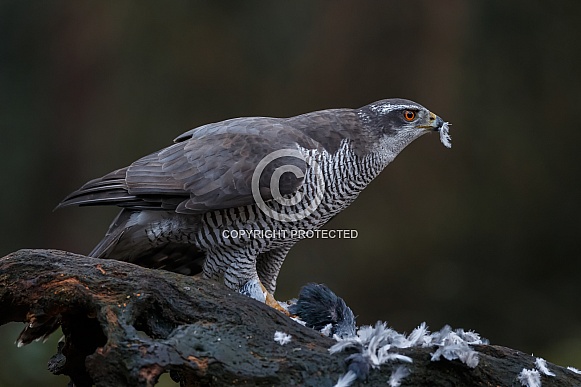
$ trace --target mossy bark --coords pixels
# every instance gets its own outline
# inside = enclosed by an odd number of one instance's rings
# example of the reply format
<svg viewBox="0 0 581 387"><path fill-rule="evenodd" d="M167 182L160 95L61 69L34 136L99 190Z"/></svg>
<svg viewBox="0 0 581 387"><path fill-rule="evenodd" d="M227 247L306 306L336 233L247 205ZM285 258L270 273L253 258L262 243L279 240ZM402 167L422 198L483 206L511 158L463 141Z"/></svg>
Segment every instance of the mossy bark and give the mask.
<svg viewBox="0 0 581 387"><path fill-rule="evenodd" d="M214 282L158 270L151 270L120 261L97 259L56 250L21 250L0 259L0 325L13 321L37 322L58 321L66 338L59 345L57 352L49 362L49 368L53 373L69 375L75 386L153 386L163 372L168 372L183 386L267 385L272 386L333 386L345 370L344 360L350 353L330 354L328 350L335 341L302 326L272 308L236 293ZM534 368L534 358L515 350L497 346L475 346L480 355L480 365L472 369L457 361L430 361L432 348L413 348L397 351L412 358L414 363L407 365L411 374L403 380L402 386L518 386L517 375L524 368ZM558 366L548 365L557 376L542 378L551 386L581 386L581 376ZM371 371L366 385L386 385L392 370L400 364L390 363ZM273 340L276 330L292 335L291 342L283 346Z"/></svg>

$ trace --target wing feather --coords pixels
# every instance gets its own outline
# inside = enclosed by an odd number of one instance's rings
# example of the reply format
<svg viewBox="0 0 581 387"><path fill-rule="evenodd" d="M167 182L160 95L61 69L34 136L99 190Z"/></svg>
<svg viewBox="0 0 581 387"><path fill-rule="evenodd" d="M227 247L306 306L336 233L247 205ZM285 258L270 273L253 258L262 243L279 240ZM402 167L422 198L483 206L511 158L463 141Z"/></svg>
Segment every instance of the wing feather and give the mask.
<svg viewBox="0 0 581 387"><path fill-rule="evenodd" d="M139 159L130 165L87 183L64 199L57 208L72 205L89 205L112 204L124 207L171 209L186 213L200 213L212 210L236 207L254 203L251 184L254 171L261 160L272 152L283 149L299 150L300 148L336 151L342 138L352 136L353 125L360 125L352 109L337 109L312 113L286 119L262 117L237 118L202 126L191 130L177 137L173 145ZM267 166L261 176L259 188L265 199L273 199L270 190L270 177L277 168L286 164L296 165L304 174L308 165L302 160L287 157L273 161ZM280 187L282 195L295 193L303 182L292 175ZM341 126L341 118L337 115L342 115L346 125Z"/></svg>

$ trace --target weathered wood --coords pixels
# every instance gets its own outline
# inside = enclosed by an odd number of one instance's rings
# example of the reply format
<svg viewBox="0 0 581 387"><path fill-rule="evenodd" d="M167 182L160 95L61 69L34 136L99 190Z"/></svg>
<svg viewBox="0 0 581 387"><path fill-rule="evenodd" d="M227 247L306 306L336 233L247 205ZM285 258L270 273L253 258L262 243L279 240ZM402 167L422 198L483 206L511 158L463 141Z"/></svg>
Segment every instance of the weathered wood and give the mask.
<svg viewBox="0 0 581 387"><path fill-rule="evenodd" d="M344 360L350 353L329 354L328 349L335 341L296 323L283 314L260 303L231 291L214 282L158 270L150 270L119 261L97 259L55 250L21 250L0 259L0 325L13 321L44 322L59 317L65 339L48 365L53 373L69 375L76 386L152 386L163 372L169 372L182 386L271 385L333 386L345 370ZM480 363L474 370L457 361L430 361L432 348L412 348L398 351L414 359L413 364L407 365L411 372L401 385L427 386L517 386L517 374L524 368L534 368L534 358L515 350L496 346L475 346L480 353ZM543 376L544 385L559 386L581 386L581 376L558 366L549 365L556 377ZM396 363L390 363L370 372L367 385L385 385ZM276 330L292 335L292 341L283 346L273 340Z"/></svg>

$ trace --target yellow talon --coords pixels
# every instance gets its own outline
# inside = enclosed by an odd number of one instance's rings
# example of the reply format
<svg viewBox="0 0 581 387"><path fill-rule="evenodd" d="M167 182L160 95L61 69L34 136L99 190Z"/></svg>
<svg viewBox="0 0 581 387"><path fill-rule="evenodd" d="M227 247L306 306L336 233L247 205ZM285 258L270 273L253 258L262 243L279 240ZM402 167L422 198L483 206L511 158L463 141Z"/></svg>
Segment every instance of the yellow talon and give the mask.
<svg viewBox="0 0 581 387"><path fill-rule="evenodd" d="M265 293L266 297L265 304L283 313L288 316L290 316L290 313L284 308L276 300L273 295L269 293L263 285L259 282L260 285L263 292Z"/></svg>

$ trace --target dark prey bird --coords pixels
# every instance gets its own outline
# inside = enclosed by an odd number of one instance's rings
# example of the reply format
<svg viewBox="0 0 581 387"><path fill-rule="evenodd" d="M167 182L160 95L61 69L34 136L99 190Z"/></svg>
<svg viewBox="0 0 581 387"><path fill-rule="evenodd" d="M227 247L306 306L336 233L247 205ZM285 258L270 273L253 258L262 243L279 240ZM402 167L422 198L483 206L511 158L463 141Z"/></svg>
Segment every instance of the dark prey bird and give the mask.
<svg viewBox="0 0 581 387"><path fill-rule="evenodd" d="M102 241L95 247L89 256L127 261L147 267L163 269L190 275L201 273L205 277L222 281L228 287L280 309L273 297L280 268L290 248L309 231L318 229L355 200L359 194L408 144L429 131L440 131L443 143L449 126L442 119L415 102L401 99L386 99L355 109L329 109L287 118L252 117L236 118L201 126L176 137L173 145L144 157L125 167L89 182L68 196L57 208L75 205L116 205L122 208Z"/></svg>
<svg viewBox="0 0 581 387"><path fill-rule="evenodd" d="M355 317L351 309L348 307L343 299L339 297L324 284L318 284L310 283L302 287L297 301L289 306L289 312L302 320L306 326L322 332L329 328L325 335L332 337L336 335L341 338L352 337L356 335L356 324Z"/></svg>

